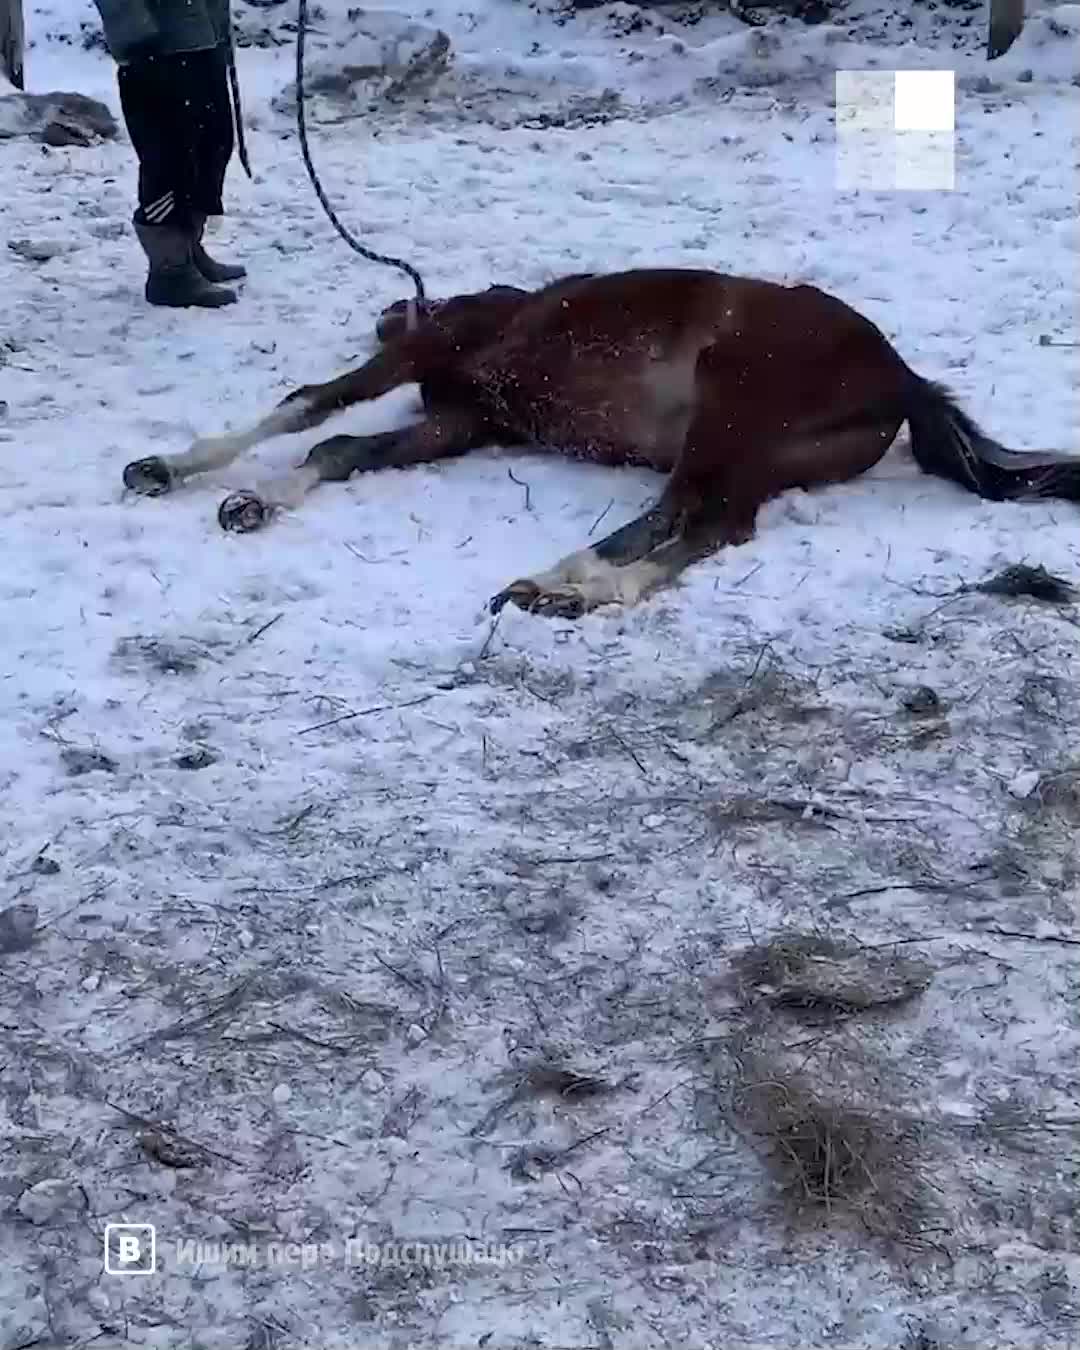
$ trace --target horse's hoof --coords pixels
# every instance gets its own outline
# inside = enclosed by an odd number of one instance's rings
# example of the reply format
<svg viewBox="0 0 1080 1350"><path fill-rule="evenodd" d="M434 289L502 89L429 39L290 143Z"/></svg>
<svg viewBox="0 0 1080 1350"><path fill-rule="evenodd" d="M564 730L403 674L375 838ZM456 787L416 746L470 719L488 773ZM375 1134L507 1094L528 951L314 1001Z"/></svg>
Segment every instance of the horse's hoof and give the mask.
<svg viewBox="0 0 1080 1350"><path fill-rule="evenodd" d="M218 510L218 522L222 529L228 532L251 532L262 528L270 518L271 510L254 492L242 490L231 494L222 501Z"/></svg>
<svg viewBox="0 0 1080 1350"><path fill-rule="evenodd" d="M565 585L539 594L529 607L531 612L550 618L578 619L584 615L587 608L585 598L581 591L573 585Z"/></svg>
<svg viewBox="0 0 1080 1350"><path fill-rule="evenodd" d="M494 615L498 615L508 602L512 602L520 608L528 611L540 595L540 588L534 581L523 579L514 582L491 598L489 605L490 612Z"/></svg>
<svg viewBox="0 0 1080 1350"><path fill-rule="evenodd" d="M574 619L582 617L587 608L585 597L577 587L569 585L543 589L534 581L526 579L516 581L492 598L489 604L492 613L497 614L509 601L524 611L547 617Z"/></svg>
<svg viewBox="0 0 1080 1350"><path fill-rule="evenodd" d="M172 475L165 461L156 455L129 463L123 470L123 482L125 487L146 496L158 496L169 492L173 485Z"/></svg>

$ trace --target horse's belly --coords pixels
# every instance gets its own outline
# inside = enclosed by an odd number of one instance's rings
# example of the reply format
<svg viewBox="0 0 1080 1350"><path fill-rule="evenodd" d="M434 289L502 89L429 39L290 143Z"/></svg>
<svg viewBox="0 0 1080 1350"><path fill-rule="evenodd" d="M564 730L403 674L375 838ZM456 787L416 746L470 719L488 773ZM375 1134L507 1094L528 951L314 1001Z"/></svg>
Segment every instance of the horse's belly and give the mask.
<svg viewBox="0 0 1080 1350"><path fill-rule="evenodd" d="M502 359L475 361L467 373L473 401L481 406L491 425L506 434L572 457L602 464L634 464L666 471L673 466L683 447L694 407L696 349L686 348L677 352L613 346L595 349L557 345L500 355Z"/></svg>
<svg viewBox="0 0 1080 1350"><path fill-rule="evenodd" d="M593 372L578 370L572 378L572 397L539 399L536 408L539 439L573 457L600 463L640 465L666 471L672 468L683 448L693 411L694 370L679 369L686 364L649 359L631 373L603 368Z"/></svg>

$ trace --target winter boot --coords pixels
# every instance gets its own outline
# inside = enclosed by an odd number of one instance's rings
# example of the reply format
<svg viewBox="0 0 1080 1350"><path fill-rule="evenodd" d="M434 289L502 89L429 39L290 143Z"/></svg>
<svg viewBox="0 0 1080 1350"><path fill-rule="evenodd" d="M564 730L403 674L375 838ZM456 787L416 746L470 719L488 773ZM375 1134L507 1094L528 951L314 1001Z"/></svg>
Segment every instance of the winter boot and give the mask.
<svg viewBox="0 0 1080 1350"><path fill-rule="evenodd" d="M195 265L191 240L187 233L173 226L140 224L135 222L135 231L149 262L149 272L145 288L145 296L148 303L159 306L215 308L235 302L237 298L234 290L212 286Z"/></svg>
<svg viewBox="0 0 1080 1350"><path fill-rule="evenodd" d="M192 254L195 265L203 277L210 282L217 283L239 280L247 276L246 269L238 264L229 264L217 262L206 253L202 241L207 219L205 215L192 213Z"/></svg>

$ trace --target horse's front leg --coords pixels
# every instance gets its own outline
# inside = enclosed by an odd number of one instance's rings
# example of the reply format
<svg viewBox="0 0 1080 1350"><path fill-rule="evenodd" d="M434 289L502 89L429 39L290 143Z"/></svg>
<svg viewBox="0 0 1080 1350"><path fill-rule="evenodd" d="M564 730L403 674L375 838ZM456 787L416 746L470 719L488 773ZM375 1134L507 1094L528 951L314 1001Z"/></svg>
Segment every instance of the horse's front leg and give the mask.
<svg viewBox="0 0 1080 1350"><path fill-rule="evenodd" d="M164 494L188 478L227 466L249 449L265 440L313 429L338 412L358 402L373 399L415 378L415 365L408 341L401 341L383 349L361 367L324 384L302 387L290 393L274 410L247 428L213 437L199 438L184 453L151 456L128 464L123 471L124 487L152 496Z"/></svg>
<svg viewBox="0 0 1080 1350"><path fill-rule="evenodd" d="M295 508L314 487L324 482L343 482L356 473L428 463L464 453L485 443L488 437L482 420L465 411L444 410L431 414L426 420L397 430L365 436L338 435L314 446L301 466L251 489L232 493L222 501L218 513L219 522L226 531L249 532L260 528L280 510Z"/></svg>

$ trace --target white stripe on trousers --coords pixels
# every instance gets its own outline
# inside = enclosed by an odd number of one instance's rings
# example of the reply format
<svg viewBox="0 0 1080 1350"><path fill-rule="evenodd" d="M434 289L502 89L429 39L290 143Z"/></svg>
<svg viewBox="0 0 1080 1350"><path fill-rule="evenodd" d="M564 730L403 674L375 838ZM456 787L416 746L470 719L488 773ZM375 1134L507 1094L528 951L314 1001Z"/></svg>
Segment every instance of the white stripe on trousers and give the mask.
<svg viewBox="0 0 1080 1350"><path fill-rule="evenodd" d="M147 220L152 224L160 223L173 210L175 203L174 194L171 190L143 209L143 213Z"/></svg>

